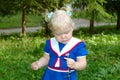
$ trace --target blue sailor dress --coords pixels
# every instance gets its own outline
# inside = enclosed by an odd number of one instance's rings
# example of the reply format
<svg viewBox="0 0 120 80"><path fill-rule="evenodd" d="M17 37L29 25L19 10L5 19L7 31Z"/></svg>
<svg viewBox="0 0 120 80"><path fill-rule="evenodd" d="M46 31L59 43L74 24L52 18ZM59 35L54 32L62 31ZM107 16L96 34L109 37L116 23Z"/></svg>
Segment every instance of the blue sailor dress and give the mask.
<svg viewBox="0 0 120 80"><path fill-rule="evenodd" d="M82 41L76 38L72 37L68 43L67 44L63 44L59 42L53 37L54 38L52 38L48 40L46 40L46 44L44 48L45 55L46 54L50 56L50 60L49 61L46 69L44 74L42 78L42 80L77 80L76 73L77 72L73 69L70 69L67 67L66 60L63 58L68 57L74 59L76 62L77 58L79 58L87 55L88 53L86 49L86 44Z"/></svg>

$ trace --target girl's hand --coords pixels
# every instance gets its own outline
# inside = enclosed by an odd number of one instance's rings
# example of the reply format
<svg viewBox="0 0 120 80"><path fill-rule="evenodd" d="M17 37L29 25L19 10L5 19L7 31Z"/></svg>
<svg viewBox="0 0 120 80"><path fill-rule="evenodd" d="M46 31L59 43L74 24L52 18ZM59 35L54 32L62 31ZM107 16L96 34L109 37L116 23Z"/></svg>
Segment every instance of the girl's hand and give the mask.
<svg viewBox="0 0 120 80"><path fill-rule="evenodd" d="M68 68L69 67L70 68L74 68L75 64L75 61L73 59L69 58L63 58L66 60Z"/></svg>
<svg viewBox="0 0 120 80"><path fill-rule="evenodd" d="M31 64L31 68L34 70L38 70L39 68L38 61L34 62Z"/></svg>

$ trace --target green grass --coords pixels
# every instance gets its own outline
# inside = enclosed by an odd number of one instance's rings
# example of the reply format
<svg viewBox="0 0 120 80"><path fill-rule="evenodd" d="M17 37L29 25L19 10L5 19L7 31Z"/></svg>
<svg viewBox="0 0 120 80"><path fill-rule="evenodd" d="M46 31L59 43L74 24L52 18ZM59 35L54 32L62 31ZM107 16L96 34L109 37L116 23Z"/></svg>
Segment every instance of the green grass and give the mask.
<svg viewBox="0 0 120 80"><path fill-rule="evenodd" d="M6 40L2 39L0 39L0 48L1 46L0 53L0 80L37 80L40 75L42 75L43 70L37 71L35 71L31 70L30 65L33 61L37 60L42 54L43 56L43 47L44 41L43 43L44 39L43 37L42 39L37 37L33 38L20 38L10 37L10 38ZM36 74L39 73L39 75ZM39 47L39 52L38 50Z"/></svg>
<svg viewBox="0 0 120 80"><path fill-rule="evenodd" d="M18 27L16 28L20 27L21 29L22 21L22 14L19 13L19 14L11 16L0 17L0 28L15 28ZM26 26L29 27L33 27L33 26L35 27L38 26L36 27L40 26L42 21L41 22L42 18L41 16L33 15L28 14L26 17Z"/></svg>
<svg viewBox="0 0 120 80"><path fill-rule="evenodd" d="M119 80L120 78L120 31L116 31L111 29L106 29L103 27L101 28L95 28L95 32L92 36L88 34L87 29L81 29L78 31L74 32L74 36L85 41L87 45L87 49L89 53L87 57L87 65L86 69L82 70L83 71L78 71L78 80ZM18 34L17 35L13 34L15 35L4 36L6 35L0 37L0 80L39 80L42 76L44 72L45 68L39 69L38 71L34 71L30 68L30 64L34 61L39 59L43 54L43 47L45 44L45 40L48 38L43 36L45 35L36 35L36 33L31 33L29 36L23 37ZM104 32L103 30L104 28Z"/></svg>

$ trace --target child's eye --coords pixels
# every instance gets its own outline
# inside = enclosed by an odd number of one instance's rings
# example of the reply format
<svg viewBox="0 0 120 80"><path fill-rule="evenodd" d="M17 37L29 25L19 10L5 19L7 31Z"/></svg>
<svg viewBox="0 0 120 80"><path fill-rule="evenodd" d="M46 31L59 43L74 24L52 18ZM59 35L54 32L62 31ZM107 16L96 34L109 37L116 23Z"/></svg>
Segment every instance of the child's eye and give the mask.
<svg viewBox="0 0 120 80"><path fill-rule="evenodd" d="M69 32L70 31L66 32L63 34L68 34Z"/></svg>
<svg viewBox="0 0 120 80"><path fill-rule="evenodd" d="M68 34L70 31L66 31L68 32L58 33L53 33L58 36L65 34Z"/></svg>
<svg viewBox="0 0 120 80"><path fill-rule="evenodd" d="M55 35L60 36L62 34L60 33L55 33Z"/></svg>

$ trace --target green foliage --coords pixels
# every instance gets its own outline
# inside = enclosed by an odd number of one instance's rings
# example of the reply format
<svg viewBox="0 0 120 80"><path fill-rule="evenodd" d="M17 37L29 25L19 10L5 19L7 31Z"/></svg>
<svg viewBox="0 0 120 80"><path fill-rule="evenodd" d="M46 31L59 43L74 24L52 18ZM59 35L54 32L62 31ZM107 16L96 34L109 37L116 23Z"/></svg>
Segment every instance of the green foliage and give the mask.
<svg viewBox="0 0 120 80"><path fill-rule="evenodd" d="M105 0L108 2L104 4L105 8L108 12L112 14L116 13L120 13L120 7L119 9L120 1L120 0Z"/></svg>
<svg viewBox="0 0 120 80"><path fill-rule="evenodd" d="M93 15L92 14L95 16L96 19L98 15L99 17L103 16L107 18L111 18L112 16L106 12L106 11L103 6L104 2L105 3L107 2L104 0L90 0L88 1L87 10L89 15ZM93 18L92 16L90 17Z"/></svg>
<svg viewBox="0 0 120 80"><path fill-rule="evenodd" d="M40 13L46 10L44 9L48 9L50 11L57 9L61 7L66 3L68 2L65 0L0 0L0 15L2 16L11 15L15 14L20 11L20 13L23 9L23 7L26 7L27 12L30 12L34 14L42 14Z"/></svg>
<svg viewBox="0 0 120 80"><path fill-rule="evenodd" d="M17 12L18 8L14 6L18 5L16 4L16 0L0 0L0 15L2 16L14 14Z"/></svg>
<svg viewBox="0 0 120 80"><path fill-rule="evenodd" d="M78 18L89 19L89 17L87 13L85 12L87 11L81 10L79 11L75 11L72 16L74 18Z"/></svg>
<svg viewBox="0 0 120 80"><path fill-rule="evenodd" d="M108 2L105 0L80 0L82 1L78 0L75 0L74 4L73 2L73 7L75 7L76 8L77 6L77 9L88 11L85 13L89 19L95 20L102 17L110 19L112 16L109 14L108 14L103 5L104 4Z"/></svg>
<svg viewBox="0 0 120 80"><path fill-rule="evenodd" d="M43 46L40 46L39 49L39 56L38 53L34 53L35 48L39 45L43 44L44 39L39 39L38 37L34 38L22 38L12 37L13 36L9 37L9 38L5 40L6 39L0 39L0 41L3 43L0 43L0 48L1 46L0 53L0 57L1 55L0 60L1 60L0 65L0 73L1 71L0 75L0 77L1 75L0 80L22 80L20 79L25 80L33 80L37 78L36 76L38 73L42 75L43 71L42 70L38 71L35 72L31 70L30 66L31 62L35 61L36 60L41 56L43 55Z"/></svg>
<svg viewBox="0 0 120 80"><path fill-rule="evenodd" d="M119 78L118 74L119 76L120 70L118 69L120 66L119 59L120 53L119 55L120 44L119 46L120 42L120 41L118 41L120 38L119 32L120 33L119 31L117 31L113 30L113 27L107 26L103 26L105 27L99 27L95 28L95 33L94 35L90 37L85 37L89 35L85 33L89 30L85 28L86 29L81 29L79 33L77 31L77 37L80 37L86 40L89 53L88 58L88 65L87 69L82 72L83 73L79 72L78 72L80 79L81 80L89 80L87 79L92 80L118 80Z"/></svg>
<svg viewBox="0 0 120 80"><path fill-rule="evenodd" d="M83 35L87 33L86 32L85 30L81 30L78 34L80 34L76 36L79 37L80 37L85 40L87 44L87 48L89 52L88 56L87 57L88 66L87 67L85 70L78 72L79 80L119 80L120 78L119 76L120 72L119 68L120 68L119 56L120 56L119 52L120 46L120 40L119 42L120 37L119 32L120 34L119 30L118 32L114 31L110 31L112 30L107 28L105 31L105 27L104 29L103 27L104 31L100 29L102 29L103 28L99 28L98 27L96 31L100 30L101 31L100 33L98 32L92 36L91 37L87 35Z"/></svg>
<svg viewBox="0 0 120 80"><path fill-rule="evenodd" d="M95 28L96 32L95 30L96 33L91 36L88 33L87 35L88 31L89 30L84 28L74 32L73 35L78 38L85 41L87 45L87 49L89 53L87 57L87 68L82 71L78 71L78 80L119 80L120 78L119 76L120 72L120 60L119 56L120 56L119 52L120 46L120 32L118 31L113 30L113 27L110 28L112 29L105 28L105 26L100 28ZM45 68L43 68L37 71L33 71L30 66L30 64L34 61L38 60L43 54L43 48L45 44L45 40L48 38L41 36L43 35L36 36L36 33L32 33L28 35L30 36L22 37L22 35L21 35L16 34L7 36L1 36L0 39L0 80L39 80L42 76L44 72Z"/></svg>

